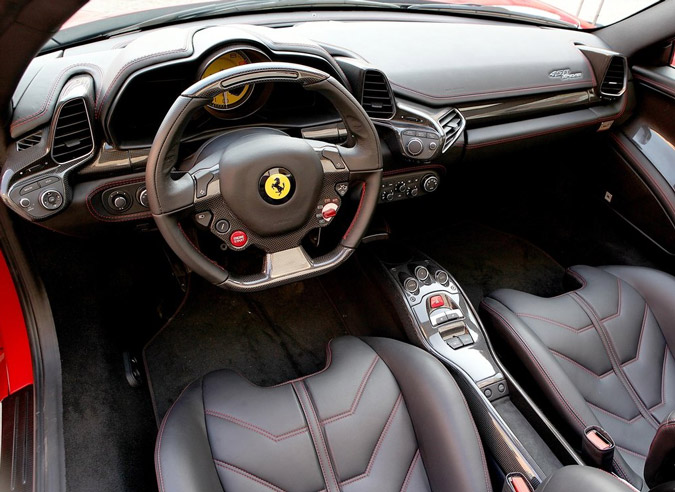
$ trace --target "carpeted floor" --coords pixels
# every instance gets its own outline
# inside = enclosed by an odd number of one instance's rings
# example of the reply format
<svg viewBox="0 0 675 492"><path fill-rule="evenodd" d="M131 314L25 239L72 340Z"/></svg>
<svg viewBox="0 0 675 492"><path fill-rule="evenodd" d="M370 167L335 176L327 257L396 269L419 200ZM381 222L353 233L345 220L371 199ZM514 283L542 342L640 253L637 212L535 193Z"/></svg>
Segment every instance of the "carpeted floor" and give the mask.
<svg viewBox="0 0 675 492"><path fill-rule="evenodd" d="M143 353L154 402L158 422L185 386L195 379L213 370L229 368L238 371L255 384L269 386L316 371L324 365L326 344L330 339L347 333L346 327L329 301L318 280L311 280L257 293L243 294L224 291L212 286L193 275L190 292L184 306L174 319L148 343Z"/></svg>
<svg viewBox="0 0 675 492"><path fill-rule="evenodd" d="M459 282L476 308L484 296L499 288L513 288L544 296L552 296L564 291L563 281L565 269L544 251L524 239L474 222L466 222L454 226L443 233L436 232L420 241L417 237L414 244L423 244L422 251L447 269Z"/></svg>

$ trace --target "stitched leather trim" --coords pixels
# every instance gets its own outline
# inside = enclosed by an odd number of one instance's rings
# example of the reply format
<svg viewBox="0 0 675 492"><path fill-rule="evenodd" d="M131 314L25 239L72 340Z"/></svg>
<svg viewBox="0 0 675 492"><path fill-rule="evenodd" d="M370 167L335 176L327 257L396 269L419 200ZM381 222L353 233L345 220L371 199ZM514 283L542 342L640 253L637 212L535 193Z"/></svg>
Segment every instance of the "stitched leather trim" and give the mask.
<svg viewBox="0 0 675 492"><path fill-rule="evenodd" d="M547 348L553 355L566 361L585 371L587 373L597 378L601 379L613 373L611 369L603 374L599 375L590 369L584 366L578 362L553 349Z"/></svg>
<svg viewBox="0 0 675 492"><path fill-rule="evenodd" d="M400 492L406 492L412 476L414 470L420 458L420 453L419 449L417 449L405 477L404 481L400 490Z"/></svg>
<svg viewBox="0 0 675 492"><path fill-rule="evenodd" d="M324 434L317 416L315 408L306 385L304 381L298 381L291 384L295 392L308 425L314 448L322 473L326 487L327 492L339 492L339 485Z"/></svg>
<svg viewBox="0 0 675 492"><path fill-rule="evenodd" d="M376 354L361 382L351 405L349 409L343 412L320 421L321 424L325 425L353 415L360 402L362 396L366 385L370 378L375 367L380 359Z"/></svg>
<svg viewBox="0 0 675 492"><path fill-rule="evenodd" d="M369 460L366 470L361 474L344 481L342 481L340 485L347 485L361 480L368 477L372 470L373 465L381 448L383 442L391 427L392 422L397 414L403 400L402 394L400 392L397 398L387 420Z"/></svg>
<svg viewBox="0 0 675 492"><path fill-rule="evenodd" d="M276 492L285 492L284 490L269 482L247 471L230 464L214 459L214 463L219 467L226 469L244 477L257 483L267 488Z"/></svg>
<svg viewBox="0 0 675 492"><path fill-rule="evenodd" d="M308 431L308 427L306 426L280 434L274 434L262 428L239 419L231 415L222 413L214 410L206 410L204 414L231 422L235 424L257 433L273 441L278 442L293 437L304 434Z"/></svg>
<svg viewBox="0 0 675 492"><path fill-rule="evenodd" d="M576 293L569 294L591 319L599 335L614 371L631 398L644 418L654 427L658 427L658 423L637 393L624 372L618 355L607 330L603 322L590 304L582 297ZM619 304L617 316L621 311L621 300L622 296L621 287L622 281L617 276Z"/></svg>
<svg viewBox="0 0 675 492"><path fill-rule="evenodd" d="M514 313L519 317L524 318L522 317L536 319L542 321L561 327L576 333L580 333L588 330L593 328L592 324L580 328L576 328L548 318L537 315L525 313Z"/></svg>

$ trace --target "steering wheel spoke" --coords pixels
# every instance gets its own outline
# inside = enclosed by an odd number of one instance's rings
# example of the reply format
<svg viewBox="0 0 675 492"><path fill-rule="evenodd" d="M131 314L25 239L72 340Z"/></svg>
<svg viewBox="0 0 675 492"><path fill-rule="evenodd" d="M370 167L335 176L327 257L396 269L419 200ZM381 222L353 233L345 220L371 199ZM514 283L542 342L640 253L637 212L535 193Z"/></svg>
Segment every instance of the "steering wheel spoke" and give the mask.
<svg viewBox="0 0 675 492"><path fill-rule="evenodd" d="M173 250L194 271L220 287L242 291L259 290L321 274L344 262L358 244L373 213L381 179L382 157L377 133L368 115L343 85L324 72L305 66L281 63L258 63L231 68L214 74L194 84L177 98L159 129L148 159L146 174L151 209L159 230ZM298 83L306 89L321 93L335 106L347 128L349 138L344 146L292 137L280 130L262 127L240 128L227 131L207 141L182 164L176 162L182 134L189 119L215 97L244 80L248 83ZM183 232L180 221L192 210L193 220L204 229L208 230L233 252L255 247L265 252L264 269L253 275L235 276L206 256ZM312 259L301 245L308 233L332 223L350 189L357 186L361 192L358 208L343 238L324 256ZM176 179L176 167L191 169Z"/></svg>

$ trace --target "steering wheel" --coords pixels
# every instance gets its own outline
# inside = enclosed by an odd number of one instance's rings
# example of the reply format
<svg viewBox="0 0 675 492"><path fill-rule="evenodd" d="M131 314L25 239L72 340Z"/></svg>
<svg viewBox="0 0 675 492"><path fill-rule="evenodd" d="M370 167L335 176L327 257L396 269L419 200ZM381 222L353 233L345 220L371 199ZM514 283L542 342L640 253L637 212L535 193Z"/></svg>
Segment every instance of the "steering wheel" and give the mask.
<svg viewBox="0 0 675 492"><path fill-rule="evenodd" d="M161 124L150 150L146 171L146 183L150 208L159 230L170 247L193 271L219 287L241 291L258 290L318 275L336 267L349 257L361 240L376 206L382 175L382 157L378 135L369 117L350 93L329 74L307 66L272 62L239 66L216 73L190 86L175 101ZM338 145L292 137L280 130L256 127L232 130L209 140L181 166L190 168L186 173L177 171L179 144L184 131L194 112L210 103L216 95L242 86L269 82L301 84L304 89L318 92L326 97L338 111L347 129L347 144ZM239 251L254 245L266 253L262 271L254 275L238 276L233 274L203 254L185 233L179 221L190 214L232 250ZM321 257L311 258L300 243L309 231L327 226L339 211L343 196L353 187L360 189L359 205L347 231L334 249Z"/></svg>

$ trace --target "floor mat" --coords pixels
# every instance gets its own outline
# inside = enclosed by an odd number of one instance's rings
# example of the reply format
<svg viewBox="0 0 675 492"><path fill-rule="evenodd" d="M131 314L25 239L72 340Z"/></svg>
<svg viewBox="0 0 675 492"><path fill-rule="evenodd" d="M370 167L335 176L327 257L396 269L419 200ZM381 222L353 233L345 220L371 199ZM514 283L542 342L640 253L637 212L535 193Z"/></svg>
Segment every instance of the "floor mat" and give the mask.
<svg viewBox="0 0 675 492"><path fill-rule="evenodd" d="M564 291L563 281L565 269L554 259L541 249L524 239L477 223L469 222L453 226L451 231L438 231L421 241L417 237L414 244L418 249L422 243L422 251L447 269L459 282L476 308L484 296L499 288L511 288L525 291L539 296L554 296Z"/></svg>
<svg viewBox="0 0 675 492"><path fill-rule="evenodd" d="M237 371L257 385L268 386L314 372L324 366L326 344L330 339L347 333L346 325L336 311L318 279L314 279L256 293L244 294L229 292L215 287L193 275L191 288L184 305L176 317L145 346L144 357L158 422L185 386L199 377L214 370L229 368Z"/></svg>

